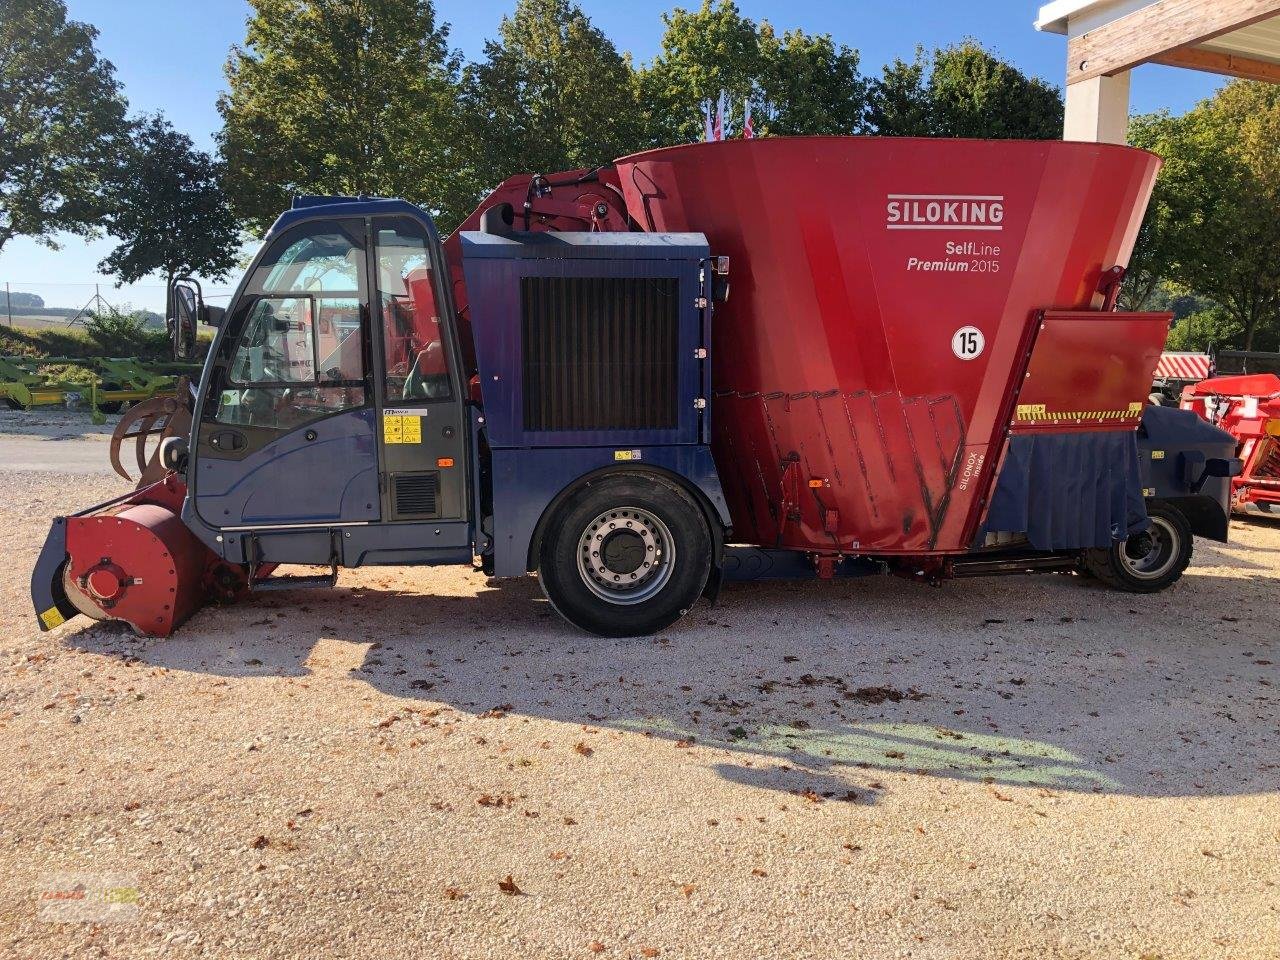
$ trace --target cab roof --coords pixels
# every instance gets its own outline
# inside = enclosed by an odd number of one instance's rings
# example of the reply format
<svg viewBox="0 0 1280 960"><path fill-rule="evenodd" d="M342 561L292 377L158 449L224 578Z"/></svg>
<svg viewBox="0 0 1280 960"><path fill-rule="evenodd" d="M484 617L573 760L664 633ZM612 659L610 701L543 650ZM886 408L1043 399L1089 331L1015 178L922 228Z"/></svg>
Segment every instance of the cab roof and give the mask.
<svg viewBox="0 0 1280 960"><path fill-rule="evenodd" d="M294 197L291 208L280 215L268 231L268 237L273 236L304 220L327 215L336 217L347 216L401 215L414 217L435 227L430 215L420 207L405 200L360 196L356 197L313 195L300 195Z"/></svg>

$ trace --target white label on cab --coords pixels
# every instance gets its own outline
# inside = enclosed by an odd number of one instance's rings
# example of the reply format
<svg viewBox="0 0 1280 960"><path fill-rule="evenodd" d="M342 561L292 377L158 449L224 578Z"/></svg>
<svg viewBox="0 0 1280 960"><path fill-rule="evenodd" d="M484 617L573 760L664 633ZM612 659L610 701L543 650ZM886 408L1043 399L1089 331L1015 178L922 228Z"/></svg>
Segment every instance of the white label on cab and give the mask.
<svg viewBox="0 0 1280 960"><path fill-rule="evenodd" d="M973 360L980 356L985 348L985 337L979 329L973 326L965 326L958 329L953 335L951 342L951 348L955 356L962 360Z"/></svg>

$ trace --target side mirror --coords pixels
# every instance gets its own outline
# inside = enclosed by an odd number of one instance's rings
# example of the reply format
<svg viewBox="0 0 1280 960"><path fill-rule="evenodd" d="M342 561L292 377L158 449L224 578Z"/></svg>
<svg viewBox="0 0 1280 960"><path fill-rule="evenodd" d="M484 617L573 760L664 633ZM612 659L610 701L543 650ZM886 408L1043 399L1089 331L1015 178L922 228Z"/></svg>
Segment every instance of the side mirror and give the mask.
<svg viewBox="0 0 1280 960"><path fill-rule="evenodd" d="M186 276L176 278L171 282L167 294L166 322L172 346L173 358L178 361L189 361L194 355L197 336L196 327L198 318L204 313L202 293L198 282Z"/></svg>

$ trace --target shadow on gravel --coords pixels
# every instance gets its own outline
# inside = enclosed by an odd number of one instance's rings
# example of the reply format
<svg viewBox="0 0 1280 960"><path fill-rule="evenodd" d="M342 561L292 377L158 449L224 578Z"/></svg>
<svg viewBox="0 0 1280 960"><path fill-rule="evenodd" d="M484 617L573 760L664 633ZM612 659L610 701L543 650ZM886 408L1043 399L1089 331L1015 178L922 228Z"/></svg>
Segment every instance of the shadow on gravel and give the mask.
<svg viewBox="0 0 1280 960"><path fill-rule="evenodd" d="M1239 603L1228 614L1219 598L1232 591L1274 611L1276 580L1192 575L1162 597L1139 597L1092 589L1063 576L956 583L934 590L884 577L839 585L800 583L729 586L714 609L704 605L663 635L612 641L578 633L555 616L533 579L473 583L475 595L439 596L362 587L262 596L240 606L206 609L169 640L140 640L103 625L65 637L67 645L178 670L232 677L306 676L314 645L322 639L350 646L354 677L392 697L450 707L475 716L491 711L619 730L743 756L744 764L708 760L720 776L748 786L867 801L884 791L887 774L920 774L985 784L1149 796L1213 795L1280 790L1280 638L1241 629Z"/></svg>

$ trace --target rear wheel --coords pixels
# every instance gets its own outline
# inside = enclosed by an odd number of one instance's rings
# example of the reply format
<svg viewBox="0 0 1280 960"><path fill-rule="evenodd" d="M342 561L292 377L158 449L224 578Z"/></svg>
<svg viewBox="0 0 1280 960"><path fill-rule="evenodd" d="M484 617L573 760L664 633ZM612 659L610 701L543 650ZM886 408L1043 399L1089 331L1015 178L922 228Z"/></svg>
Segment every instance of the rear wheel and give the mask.
<svg viewBox="0 0 1280 960"><path fill-rule="evenodd" d="M688 612L701 594L711 571L712 539L702 512L689 495L676 485L654 477L613 476L591 483L575 494L553 520L540 548L538 573L544 592L560 614L579 628L604 636L631 636L647 634L666 627Z"/></svg>
<svg viewBox="0 0 1280 960"><path fill-rule="evenodd" d="M1179 580L1192 558L1193 536L1189 523L1179 510L1164 504L1149 503L1147 508L1151 523L1150 528L1108 548L1085 550L1083 560L1086 568L1097 578L1113 588L1134 593L1152 593L1161 591Z"/></svg>

